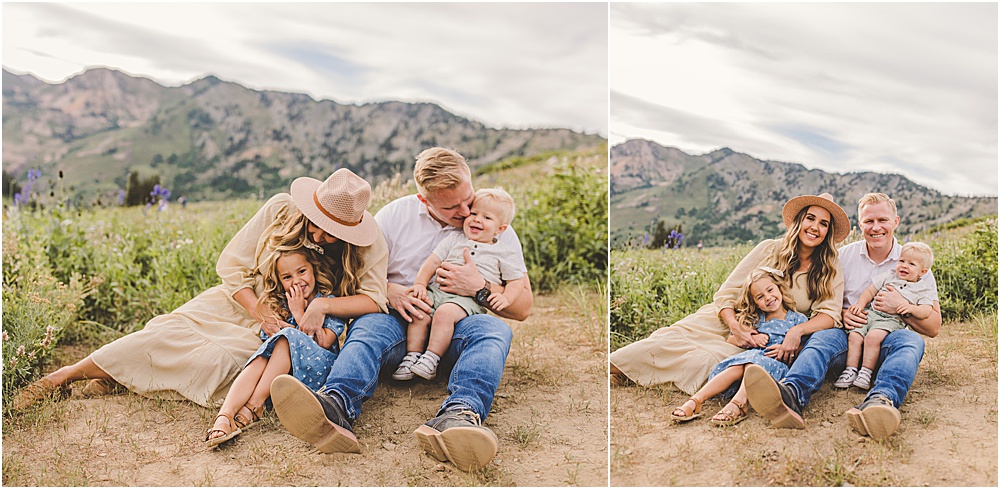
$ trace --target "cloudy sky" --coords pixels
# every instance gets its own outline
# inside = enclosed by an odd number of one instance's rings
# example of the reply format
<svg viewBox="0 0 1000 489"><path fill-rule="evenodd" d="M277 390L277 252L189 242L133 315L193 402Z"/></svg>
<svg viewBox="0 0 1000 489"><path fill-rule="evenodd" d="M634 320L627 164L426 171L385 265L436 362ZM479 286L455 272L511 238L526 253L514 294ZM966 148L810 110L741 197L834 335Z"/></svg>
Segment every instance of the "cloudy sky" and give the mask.
<svg viewBox="0 0 1000 489"><path fill-rule="evenodd" d="M96 4L4 3L2 7L3 67L18 74L31 73L48 82L59 82L92 66L106 66L172 86L184 84L210 74L255 89L290 91L347 104L389 100L437 103L451 112L497 127L524 128L562 127L604 136L608 135L608 35L607 4L517 4L445 3L441 4L221 3L206 4L186 3Z"/></svg>
<svg viewBox="0 0 1000 489"><path fill-rule="evenodd" d="M889 4L717 4L631 4L611 4L611 145L633 138L644 138L697 155L725 146L761 159L785 161L834 172L869 171L900 173L921 184L954 195L998 195L998 70L997 3Z"/></svg>

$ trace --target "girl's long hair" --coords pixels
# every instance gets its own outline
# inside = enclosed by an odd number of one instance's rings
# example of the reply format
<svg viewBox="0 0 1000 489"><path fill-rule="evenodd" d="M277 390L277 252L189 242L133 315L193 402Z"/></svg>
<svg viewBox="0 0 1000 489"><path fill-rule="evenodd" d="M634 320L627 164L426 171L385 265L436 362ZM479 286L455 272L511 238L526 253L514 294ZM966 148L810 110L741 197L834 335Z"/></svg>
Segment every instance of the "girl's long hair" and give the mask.
<svg viewBox="0 0 1000 489"><path fill-rule="evenodd" d="M355 296L360 288L361 277L358 273L364 265L362 248L340 240L332 245L321 246L312 242L308 235L308 226L311 221L294 206L289 206L286 210L275 217L275 224L268 228L270 235L264 248L273 252L271 260L275 263L258 265L258 270L264 276L268 270L275 271L276 259L281 253L296 250L307 250L313 258L307 258L313 265L319 291L326 294L334 293L339 297ZM319 285L320 276L324 276L327 283L332 284L325 292ZM259 305L263 298L274 294L274 289L265 288L265 292L258 301ZM284 301L284 290L278 292L280 301ZM283 307L281 302L277 302L278 308ZM280 280L277 287L280 289Z"/></svg>
<svg viewBox="0 0 1000 489"><path fill-rule="evenodd" d="M258 314L263 318L287 320L287 302L284 289L279 276L277 265L280 258L296 255L303 256L312 267L315 280L314 294L318 293L326 295L333 292L333 285L328 268L324 266L318 253L304 247L295 249L285 249L272 253L268 259L268 263L261 267L262 282L264 290L258 299L256 306Z"/></svg>
<svg viewBox="0 0 1000 489"><path fill-rule="evenodd" d="M833 279L839 264L836 251L830 242L832 237L835 233L837 222L831 219L830 225L822 242L813 249L811 266L807 274L807 286L808 298L813 302L833 297ZM797 251L800 243L799 234L809 207L801 209L780 241L776 259L775 268L783 272L785 277L783 281L790 286L793 274L802 263Z"/></svg>
<svg viewBox="0 0 1000 489"><path fill-rule="evenodd" d="M761 279L767 277L778 287L782 295L782 304L786 311L795 310L795 301L788 292L788 287L783 277L783 272L765 267L761 267L753 271L743 285L734 307L736 318L739 323L749 327L756 328L761 310L753 299L753 295L750 289L752 284Z"/></svg>

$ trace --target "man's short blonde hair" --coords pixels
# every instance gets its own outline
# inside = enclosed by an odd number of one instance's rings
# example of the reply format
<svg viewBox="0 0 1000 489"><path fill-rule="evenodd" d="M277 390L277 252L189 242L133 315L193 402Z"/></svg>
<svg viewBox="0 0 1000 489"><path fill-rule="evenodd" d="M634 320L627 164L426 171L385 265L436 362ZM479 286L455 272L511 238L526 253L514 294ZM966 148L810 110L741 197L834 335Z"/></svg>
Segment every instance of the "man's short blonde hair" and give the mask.
<svg viewBox="0 0 1000 489"><path fill-rule="evenodd" d="M515 204L513 198L506 191L499 187L493 188L481 189L475 193L475 199L473 205L479 204L490 205L498 212L498 216L501 225L510 225L515 215Z"/></svg>
<svg viewBox="0 0 1000 489"><path fill-rule="evenodd" d="M894 216L898 216L896 202L887 195L883 193L867 193L859 200L858 207L858 217L859 221L863 209L869 205L872 205L887 202L891 211Z"/></svg>
<svg viewBox="0 0 1000 489"><path fill-rule="evenodd" d="M901 255L904 253L910 252L916 255L917 259L924 268L930 270L933 264L934 258L932 249L926 244L922 242L908 242L901 248Z"/></svg>
<svg viewBox="0 0 1000 489"><path fill-rule="evenodd" d="M444 189L452 189L457 187L465 181L471 181L471 171L465 159L455 150L439 147L435 147L423 151L417 157L414 169L414 178L419 193L426 198L429 192L433 192Z"/></svg>

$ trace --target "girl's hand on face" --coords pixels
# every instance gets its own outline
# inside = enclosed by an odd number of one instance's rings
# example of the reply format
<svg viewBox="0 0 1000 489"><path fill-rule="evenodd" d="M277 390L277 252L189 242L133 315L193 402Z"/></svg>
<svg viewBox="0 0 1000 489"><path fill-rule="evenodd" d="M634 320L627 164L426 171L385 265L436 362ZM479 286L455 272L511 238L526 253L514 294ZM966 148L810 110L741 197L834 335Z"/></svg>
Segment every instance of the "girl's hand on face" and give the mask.
<svg viewBox="0 0 1000 489"><path fill-rule="evenodd" d="M308 305L308 301L303 294L302 290L296 286L292 286L285 294L289 309L293 314L296 317L300 316L306 309Z"/></svg>

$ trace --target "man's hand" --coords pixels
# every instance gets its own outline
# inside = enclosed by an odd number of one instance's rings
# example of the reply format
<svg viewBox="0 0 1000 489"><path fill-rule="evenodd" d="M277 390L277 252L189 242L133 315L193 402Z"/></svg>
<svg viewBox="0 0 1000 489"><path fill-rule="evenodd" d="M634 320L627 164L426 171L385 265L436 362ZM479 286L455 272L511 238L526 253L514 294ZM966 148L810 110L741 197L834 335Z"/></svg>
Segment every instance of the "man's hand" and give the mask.
<svg viewBox="0 0 1000 489"><path fill-rule="evenodd" d="M851 312L851 309L843 309L842 314L842 318L844 329L848 331L865 326L867 323L867 311L862 310L857 313Z"/></svg>
<svg viewBox="0 0 1000 489"><path fill-rule="evenodd" d="M893 286L887 286L885 291L880 291L875 297L872 303L872 306L875 310L889 314L896 314L898 309L900 306L909 303Z"/></svg>
<svg viewBox="0 0 1000 489"><path fill-rule="evenodd" d="M433 311L430 304L408 294L409 289L404 286L399 284L389 283L387 289L389 304L392 308L397 311L404 320L411 322L415 319L423 319L425 314L429 314Z"/></svg>
<svg viewBox="0 0 1000 489"><path fill-rule="evenodd" d="M477 268L472 259L469 249L467 247L463 249L465 264L461 265L445 262L436 270L437 282L442 291L462 296L473 297L477 291L481 289L485 281L479 273Z"/></svg>

